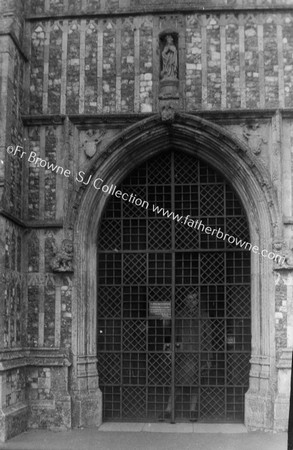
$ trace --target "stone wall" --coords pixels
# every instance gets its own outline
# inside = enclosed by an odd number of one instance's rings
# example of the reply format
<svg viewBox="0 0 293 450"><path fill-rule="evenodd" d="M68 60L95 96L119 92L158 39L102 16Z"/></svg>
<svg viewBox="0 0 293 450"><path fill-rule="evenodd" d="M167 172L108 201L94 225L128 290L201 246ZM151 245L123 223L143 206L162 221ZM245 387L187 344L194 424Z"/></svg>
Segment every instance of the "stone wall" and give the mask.
<svg viewBox="0 0 293 450"><path fill-rule="evenodd" d="M3 289L4 300L2 304L1 325L1 348L15 348L20 347L25 343L24 322L20 319L25 311L24 291L25 289L25 280L22 271L22 230L7 220L4 232L5 240L5 266L1 268L3 269L1 282Z"/></svg>
<svg viewBox="0 0 293 450"><path fill-rule="evenodd" d="M5 31L0 36L0 84L2 104L0 112L0 157L4 162L0 167L1 218L0 223L0 272L0 439L4 440L27 428L69 428L73 426L97 425L101 420L101 401L96 370L95 337L85 332L81 339L78 327L92 319L76 275L77 265L83 265L79 255L80 235L73 235L75 210L79 205L80 186L73 180L9 154L5 150L8 145L22 145L25 151L73 172L92 170L98 157L101 165L108 157L107 144L124 129L160 110L159 91L160 79L159 34L166 29L178 33L179 73L179 110L200 116L220 126L238 139L251 156L251 170L261 165L268 175L270 188L277 200L275 206L283 215L283 231L278 248L287 255L291 252L292 204L293 92L292 88L293 40L292 34L293 16L291 0L204 0L195 1L97 0L31 0L24 27L23 2L10 0L0 4L0 27ZM290 268L275 271L275 302L270 305L274 339L273 357L257 355L259 372L253 380L269 405L264 408L268 417L246 422L251 428L280 430L286 427L288 399L287 391L293 335L292 285ZM65 239L74 240L76 254L73 271L57 272L52 269L52 262ZM85 352L88 345L93 353Z"/></svg>
<svg viewBox="0 0 293 450"><path fill-rule="evenodd" d="M230 10L247 8L247 9L285 8L287 5L292 6L291 0L178 0L174 3L167 0L30 0L30 13L32 16L41 15L45 12L47 15L52 14L56 15L65 13L73 15L77 15L83 13L109 13L107 14L141 12L145 13L151 11L164 11L168 10L174 11L179 10L226 9Z"/></svg>
<svg viewBox="0 0 293 450"><path fill-rule="evenodd" d="M36 428L65 429L71 427L71 400L68 391L68 377L67 368L45 367L28 367L26 371L26 376L28 388L29 419L28 424L30 428Z"/></svg>
<svg viewBox="0 0 293 450"><path fill-rule="evenodd" d="M0 191L2 204L6 211L21 219L22 215L21 194L23 180L23 171L22 162L13 158L4 151L9 144L16 145L21 145L24 139L23 128L21 117L24 98L23 80L24 76L24 67L26 59L24 54L21 49L20 42L23 38L23 28L24 24L23 15L23 1L16 2L12 0L11 1L2 3L0 9L0 23L1 33L0 40L1 44L0 57L0 69L1 97L2 101L0 115L0 157L6 163L0 165ZM5 186L3 181L5 178Z"/></svg>
<svg viewBox="0 0 293 450"><path fill-rule="evenodd" d="M66 178L58 176L51 170L42 168L33 164L27 164L26 173L28 181L26 188L27 194L27 202L24 206L26 219L30 221L44 221L49 222L60 221L63 215L64 199L63 195L59 196L56 194L66 188ZM64 130L58 125L52 126L30 127L27 131L27 142L24 147L27 153L27 160L31 152L34 152L35 156L48 161L49 164L57 165L63 167L68 167L69 164L63 137Z"/></svg>
<svg viewBox="0 0 293 450"><path fill-rule="evenodd" d="M26 282L23 270L23 242L24 230L21 221L23 217L23 163L7 154L5 150L8 145L22 144L24 137L21 117L24 98L23 81L26 58L20 43L23 39L24 22L23 9L23 1L8 0L0 3L0 91L1 95L0 126L0 238L1 245L0 260L0 405L0 440L4 440L17 434L27 428L27 408L25 402L25 395L26 387L24 365L22 361L21 348L26 346Z"/></svg>
<svg viewBox="0 0 293 450"><path fill-rule="evenodd" d="M50 230L34 230L29 233L27 240L28 250L28 270L27 277L28 289L27 293L28 297L28 312L27 335L28 345L32 347L69 349L71 347L72 299L72 274L54 274L50 266L55 250L61 246L60 238L63 233Z"/></svg>
<svg viewBox="0 0 293 450"><path fill-rule="evenodd" d="M2 249L0 261L0 295L1 299L0 304L0 440L4 440L17 434L26 429L27 425L26 388L26 382L24 365L21 350L22 347L26 347L27 342L26 337L26 322L27 314L26 291L26 280L23 271L23 229L11 221L2 217L0 221L0 240Z"/></svg>
<svg viewBox="0 0 293 450"><path fill-rule="evenodd" d="M179 34L179 67L180 89L182 94L181 108L190 111L201 109L223 109L288 108L293 106L291 69L292 65L293 42L291 34L293 14L290 10L282 13L266 11L261 14L244 11L240 13L233 11L226 13L203 13L154 16L148 15L140 16L101 18L93 17L60 19L51 21L45 20L31 22L32 32L31 37L30 114L76 114L154 112L158 110L157 89L159 78L158 36L161 31L174 28Z"/></svg>

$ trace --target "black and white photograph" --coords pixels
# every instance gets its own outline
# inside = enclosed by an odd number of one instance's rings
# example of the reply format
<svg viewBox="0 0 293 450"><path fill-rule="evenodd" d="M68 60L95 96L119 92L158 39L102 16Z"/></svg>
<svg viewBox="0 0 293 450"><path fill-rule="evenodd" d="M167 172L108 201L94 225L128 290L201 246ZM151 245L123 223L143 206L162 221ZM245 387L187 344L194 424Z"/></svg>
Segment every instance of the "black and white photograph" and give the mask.
<svg viewBox="0 0 293 450"><path fill-rule="evenodd" d="M293 379L291 375L293 342L293 0L0 0L0 448L5 450L293 450Z"/></svg>

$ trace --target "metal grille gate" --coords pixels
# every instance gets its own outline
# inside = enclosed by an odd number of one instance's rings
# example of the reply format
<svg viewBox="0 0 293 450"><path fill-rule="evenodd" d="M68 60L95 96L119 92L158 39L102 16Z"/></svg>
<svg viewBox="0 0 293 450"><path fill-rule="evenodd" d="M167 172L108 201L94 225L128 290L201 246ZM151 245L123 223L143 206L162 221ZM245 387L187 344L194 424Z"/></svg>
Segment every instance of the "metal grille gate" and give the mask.
<svg viewBox="0 0 293 450"><path fill-rule="evenodd" d="M109 200L100 226L98 242L98 353L100 384L103 395L104 420L155 420L159 418L183 421L196 419L206 421L244 421L244 395L248 385L251 332L250 327L250 253L243 249L188 225L153 211L153 205L158 205L183 216L189 215L195 220L200 218L203 224L250 242L246 218L240 203L230 186L215 170L191 156L177 151L171 151L145 163L129 175L119 189L149 202L149 207L141 207L113 196Z"/></svg>

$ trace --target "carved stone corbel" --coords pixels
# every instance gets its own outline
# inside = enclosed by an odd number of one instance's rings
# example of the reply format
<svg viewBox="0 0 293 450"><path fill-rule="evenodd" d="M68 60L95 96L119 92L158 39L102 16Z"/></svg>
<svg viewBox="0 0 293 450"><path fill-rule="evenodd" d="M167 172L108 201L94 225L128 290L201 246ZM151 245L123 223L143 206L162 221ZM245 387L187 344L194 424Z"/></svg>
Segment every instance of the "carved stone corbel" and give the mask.
<svg viewBox="0 0 293 450"><path fill-rule="evenodd" d="M50 264L53 272L73 272L73 244L71 240L67 239L63 240L61 245L61 249L54 252L55 254Z"/></svg>
<svg viewBox="0 0 293 450"><path fill-rule="evenodd" d="M169 124L174 122L176 113L176 108L175 108L173 103L171 102L165 102L161 107L160 113L161 115L161 120L166 123L170 123Z"/></svg>

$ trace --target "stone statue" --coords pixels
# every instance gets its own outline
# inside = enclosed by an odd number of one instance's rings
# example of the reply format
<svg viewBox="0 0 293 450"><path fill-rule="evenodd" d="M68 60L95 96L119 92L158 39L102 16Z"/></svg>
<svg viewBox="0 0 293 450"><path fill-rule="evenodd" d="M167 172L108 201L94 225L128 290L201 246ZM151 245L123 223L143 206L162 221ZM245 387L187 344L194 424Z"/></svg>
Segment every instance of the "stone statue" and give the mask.
<svg viewBox="0 0 293 450"><path fill-rule="evenodd" d="M71 240L67 239L65 239L62 243L61 250L56 252L54 257L51 262L51 267L54 273L55 272L73 272L73 262L72 264L73 256L73 245Z"/></svg>
<svg viewBox="0 0 293 450"><path fill-rule="evenodd" d="M162 80L176 80L178 79L177 75L178 63L177 50L174 44L173 38L171 35L167 35L165 39L165 46L162 52L162 61L163 65L161 75Z"/></svg>

